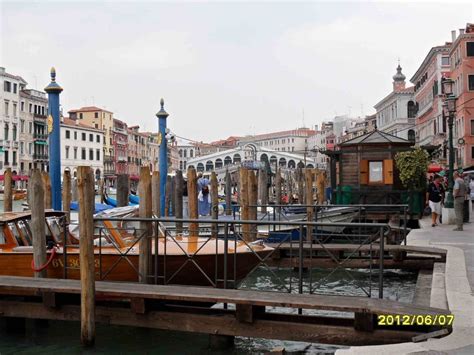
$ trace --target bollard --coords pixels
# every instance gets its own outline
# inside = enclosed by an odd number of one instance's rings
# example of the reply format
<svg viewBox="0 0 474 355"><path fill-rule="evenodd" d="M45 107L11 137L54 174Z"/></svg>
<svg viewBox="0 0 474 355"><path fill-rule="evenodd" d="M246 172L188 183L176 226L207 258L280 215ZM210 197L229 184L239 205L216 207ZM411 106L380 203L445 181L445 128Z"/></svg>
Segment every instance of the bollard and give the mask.
<svg viewBox="0 0 474 355"><path fill-rule="evenodd" d="M11 212L12 210L13 201L12 180L12 173L11 168L7 168L5 171L4 178L4 212Z"/></svg>
<svg viewBox="0 0 474 355"><path fill-rule="evenodd" d="M152 222L140 222L140 232L142 236L139 242L139 283L147 283L151 258L151 248ZM139 209L139 218L152 218L152 191L150 170L149 167L140 167L140 178L138 188L138 192L140 200Z"/></svg>
<svg viewBox="0 0 474 355"><path fill-rule="evenodd" d="M152 177L152 205L153 215L157 217L160 217L160 174L158 171L154 171Z"/></svg>
<svg viewBox="0 0 474 355"><path fill-rule="evenodd" d="M43 178L40 170L34 168L29 183L29 188L31 215L31 227L33 250L33 258L35 267L37 268L45 264L47 259L46 250L45 221L45 211ZM34 276L42 278L47 276L46 269L35 273Z"/></svg>
<svg viewBox="0 0 474 355"><path fill-rule="evenodd" d="M184 182L182 173L181 169L176 171L175 180L175 211L174 211L176 219L183 219L183 198ZM176 233L181 236L183 229L183 222L176 222Z"/></svg>
<svg viewBox="0 0 474 355"><path fill-rule="evenodd" d="M210 192L211 196L211 218L217 220L218 218L218 187L217 176L214 170L211 174L210 184L211 186ZM212 224L211 229L211 237L216 239L218 236L218 228L217 224Z"/></svg>
<svg viewBox="0 0 474 355"><path fill-rule="evenodd" d="M67 223L70 223L70 216L71 194L71 175L69 170L65 170L63 174L63 180L62 199L63 205L62 209L66 212L66 217Z"/></svg>
<svg viewBox="0 0 474 355"><path fill-rule="evenodd" d="M88 166L78 166L78 173L79 211L79 227L80 239L79 243L80 265L81 297L81 343L85 346L92 346L95 341L95 279L94 256L93 240L94 236L94 224L93 220L94 202L94 179L92 169Z"/></svg>
<svg viewBox="0 0 474 355"><path fill-rule="evenodd" d="M116 194L117 202L117 207L129 206L129 178L128 174L121 174L117 176L117 196Z"/></svg>
<svg viewBox="0 0 474 355"><path fill-rule="evenodd" d="M187 174L187 179L188 201L188 210L189 208L188 214L190 219L198 219L198 202L197 181L196 170L193 168L189 168ZM189 237L197 237L199 233L199 224L194 222L189 224Z"/></svg>
<svg viewBox="0 0 474 355"><path fill-rule="evenodd" d="M44 208L47 209L51 209L52 207L52 201L51 186L51 182L49 174L46 172L42 172L43 185L44 189Z"/></svg>

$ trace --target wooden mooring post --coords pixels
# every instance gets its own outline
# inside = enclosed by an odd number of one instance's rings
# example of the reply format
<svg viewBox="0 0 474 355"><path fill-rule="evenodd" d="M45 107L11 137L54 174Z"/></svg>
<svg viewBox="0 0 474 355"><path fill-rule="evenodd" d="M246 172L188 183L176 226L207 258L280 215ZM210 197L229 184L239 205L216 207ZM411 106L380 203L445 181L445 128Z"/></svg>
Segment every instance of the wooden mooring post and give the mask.
<svg viewBox="0 0 474 355"><path fill-rule="evenodd" d="M240 214L241 220L249 220L249 215L248 182L248 178L249 174L247 169L241 167L239 170L239 185L240 189L239 193L240 207ZM241 227L242 232L242 236L245 241L251 241L250 234L250 226L247 224L243 224Z"/></svg>
<svg viewBox="0 0 474 355"><path fill-rule="evenodd" d="M163 214L167 217L173 215L172 206L172 199L173 191L172 180L171 176L167 176L166 180L165 193L165 214Z"/></svg>
<svg viewBox="0 0 474 355"><path fill-rule="evenodd" d="M257 178L253 170L248 170L248 193L249 213L248 211L249 216L249 220L257 220L257 216L258 190L258 185ZM249 227L250 236L249 236L251 241L255 241L257 238L257 225L252 223Z"/></svg>
<svg viewBox="0 0 474 355"><path fill-rule="evenodd" d="M12 180L12 173L11 168L7 168L5 171L4 176L4 212L10 212L12 211L13 201Z"/></svg>
<svg viewBox="0 0 474 355"><path fill-rule="evenodd" d="M184 182L183 175L181 170L177 170L175 177L175 185L174 183L175 191L175 208L174 213L176 219L183 219L183 198ZM183 222L176 222L176 232L179 236L183 231Z"/></svg>
<svg viewBox="0 0 474 355"><path fill-rule="evenodd" d="M275 204L277 205L281 204L282 190L282 181L281 172L280 168L277 167L275 175ZM280 208L278 206L276 209L278 214L280 212Z"/></svg>
<svg viewBox="0 0 474 355"><path fill-rule="evenodd" d="M46 263L47 256L46 249L45 220L45 209L44 196L45 198L43 179L40 170L34 168L30 179L28 188L29 190L31 214L31 227L33 250L33 258L35 267L38 268ZM46 269L39 271L35 271L34 276L37 277L46 277L47 273Z"/></svg>
<svg viewBox="0 0 474 355"><path fill-rule="evenodd" d="M42 174L43 183L44 191L44 208L47 209L51 209L52 207L52 201L51 186L51 182L50 177L48 173L43 171Z"/></svg>
<svg viewBox="0 0 474 355"><path fill-rule="evenodd" d="M313 197L313 173L312 169L307 168L306 170L305 168L305 185L306 205L308 205L307 210L307 221L312 222L314 218L314 212L313 214L314 207L311 206L314 204ZM312 235L312 227L308 225L307 224L306 233L306 240L310 242Z"/></svg>
<svg viewBox="0 0 474 355"><path fill-rule="evenodd" d="M81 343L85 346L92 346L95 341L95 277L93 241L94 237L94 223L93 219L94 203L94 179L92 169L88 166L79 166L77 171L78 175L79 209L79 227L80 239L79 244L80 248L80 270L81 292Z"/></svg>
<svg viewBox="0 0 474 355"><path fill-rule="evenodd" d="M301 204L305 204L306 200L305 201L304 188L304 175L303 170L302 168L298 168L297 171L297 175L298 195L298 203Z"/></svg>
<svg viewBox="0 0 474 355"><path fill-rule="evenodd" d="M160 208L160 174L158 171L154 171L152 177L152 207L153 215L158 217L162 216L160 214L161 209Z"/></svg>
<svg viewBox="0 0 474 355"><path fill-rule="evenodd" d="M143 283L147 283L151 260L151 248L152 222L141 222L140 223L140 234L141 238L139 242L139 282ZM152 218L152 191L150 170L149 167L140 167L140 178L138 188L138 192L140 200L139 209L139 218Z"/></svg>
<svg viewBox="0 0 474 355"><path fill-rule="evenodd" d="M225 180L225 199L226 205L225 214L228 215L232 215L232 180L231 175L228 169L226 169Z"/></svg>
<svg viewBox="0 0 474 355"><path fill-rule="evenodd" d="M217 176L214 170L211 174L210 180L211 208L211 218L217 220L219 211L218 208L219 208L218 191L218 185ZM218 236L218 228L217 224L212 224L211 229L211 234L212 238L217 238Z"/></svg>
<svg viewBox="0 0 474 355"><path fill-rule="evenodd" d="M73 177L72 182L72 201L78 201L78 190L77 181L77 177Z"/></svg>
<svg viewBox="0 0 474 355"><path fill-rule="evenodd" d="M189 168L187 174L187 179L188 201L188 210L189 208L188 214L190 219L198 219L198 202L197 181L196 170L193 168ZM198 237L199 233L199 224L195 222L189 224L189 237Z"/></svg>
<svg viewBox="0 0 474 355"><path fill-rule="evenodd" d="M128 174L119 174L117 177L117 196L116 194L117 202L117 207L121 207L128 206L129 204L129 178Z"/></svg>
<svg viewBox="0 0 474 355"><path fill-rule="evenodd" d="M262 204L261 211L262 213L266 213L267 211L268 197L268 176L266 168L264 168L259 170L258 175L258 198L260 201L261 206Z"/></svg>
<svg viewBox="0 0 474 355"><path fill-rule="evenodd" d="M69 170L65 170L63 174L63 179L62 200L63 205L62 209L66 212L66 218L68 224L70 221L70 214L71 196L72 192L71 191L71 175Z"/></svg>

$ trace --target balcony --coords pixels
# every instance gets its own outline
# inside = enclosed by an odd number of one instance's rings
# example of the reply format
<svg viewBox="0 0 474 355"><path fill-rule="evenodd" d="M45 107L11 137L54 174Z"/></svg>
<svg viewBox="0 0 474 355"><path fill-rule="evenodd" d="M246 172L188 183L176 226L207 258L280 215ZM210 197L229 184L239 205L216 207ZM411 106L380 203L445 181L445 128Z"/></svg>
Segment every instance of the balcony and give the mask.
<svg viewBox="0 0 474 355"><path fill-rule="evenodd" d="M48 135L44 133L34 133L33 137L35 141L36 140L46 140L48 139Z"/></svg>
<svg viewBox="0 0 474 355"><path fill-rule="evenodd" d="M36 113L33 114L34 119L41 119L45 120L47 117L47 115L43 115Z"/></svg>
<svg viewBox="0 0 474 355"><path fill-rule="evenodd" d="M114 162L114 156L108 155L104 155L104 162Z"/></svg>
<svg viewBox="0 0 474 355"><path fill-rule="evenodd" d="M118 162L127 162L127 158L123 156L119 156L117 159Z"/></svg>
<svg viewBox="0 0 474 355"><path fill-rule="evenodd" d="M49 160L48 154L33 154L33 160L38 161L45 161Z"/></svg>

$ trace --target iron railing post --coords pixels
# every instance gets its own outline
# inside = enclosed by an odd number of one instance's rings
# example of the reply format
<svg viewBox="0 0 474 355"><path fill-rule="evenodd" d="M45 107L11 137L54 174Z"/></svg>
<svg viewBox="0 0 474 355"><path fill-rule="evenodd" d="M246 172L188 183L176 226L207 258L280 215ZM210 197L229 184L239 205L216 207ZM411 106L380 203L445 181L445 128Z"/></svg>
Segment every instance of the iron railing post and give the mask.
<svg viewBox="0 0 474 355"><path fill-rule="evenodd" d="M384 261L384 238L383 227L380 227L379 233L380 235L379 262L379 298L383 300L383 281Z"/></svg>

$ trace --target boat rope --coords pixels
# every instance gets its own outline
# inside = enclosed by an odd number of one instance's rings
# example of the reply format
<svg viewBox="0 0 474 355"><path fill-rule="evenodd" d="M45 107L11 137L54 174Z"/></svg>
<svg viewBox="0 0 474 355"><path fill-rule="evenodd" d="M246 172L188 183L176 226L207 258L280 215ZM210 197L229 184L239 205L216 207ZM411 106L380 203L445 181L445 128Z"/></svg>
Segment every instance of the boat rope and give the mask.
<svg viewBox="0 0 474 355"><path fill-rule="evenodd" d="M52 261L56 255L57 249L56 247L53 247L51 251L50 256L49 258L45 264L37 268L35 267L34 263L34 259L32 259L31 264L31 269L36 272L40 272L46 269Z"/></svg>

